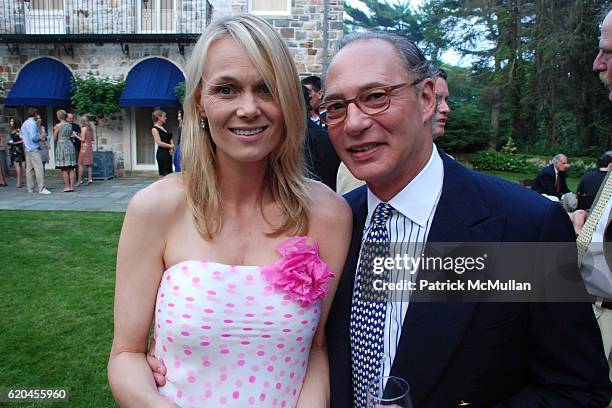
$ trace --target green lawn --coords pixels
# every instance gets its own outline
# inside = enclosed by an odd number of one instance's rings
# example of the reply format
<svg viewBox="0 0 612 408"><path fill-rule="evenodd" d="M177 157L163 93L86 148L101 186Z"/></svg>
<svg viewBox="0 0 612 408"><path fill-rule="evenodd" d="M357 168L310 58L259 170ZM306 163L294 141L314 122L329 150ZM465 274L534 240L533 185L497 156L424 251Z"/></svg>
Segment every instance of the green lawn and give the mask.
<svg viewBox="0 0 612 408"><path fill-rule="evenodd" d="M535 178L535 175L530 173L529 174L525 173L508 173L496 171L482 171L482 173L487 173L507 180L513 182L517 183L522 180ZM576 191L579 180L579 178L570 178L572 177L566 179L568 187L571 191L575 193Z"/></svg>
<svg viewBox="0 0 612 408"><path fill-rule="evenodd" d="M0 224L3 228L0 250L1 267L0 280L0 342L3 352L0 367L0 388L68 388L70 395L69 404L59 403L19 404L18 406L49 406L106 407L115 405L106 380L106 365L112 340L113 323L112 318L116 248L124 213L96 212L0 211Z"/></svg>
<svg viewBox="0 0 612 408"><path fill-rule="evenodd" d="M70 395L70 407L106 407L115 405L106 380L106 365L111 344L113 327L112 317L116 248L124 213L39 211L0 211L0 224L3 230L0 246L0 315L2 319L0 326L0 343L3 352L0 367L0 389L15 388L68 388ZM491 174L516 182L534 175L492 172ZM19 404L20 407L37 406L68 406L64 403ZM568 185L574 191L579 180L569 178Z"/></svg>

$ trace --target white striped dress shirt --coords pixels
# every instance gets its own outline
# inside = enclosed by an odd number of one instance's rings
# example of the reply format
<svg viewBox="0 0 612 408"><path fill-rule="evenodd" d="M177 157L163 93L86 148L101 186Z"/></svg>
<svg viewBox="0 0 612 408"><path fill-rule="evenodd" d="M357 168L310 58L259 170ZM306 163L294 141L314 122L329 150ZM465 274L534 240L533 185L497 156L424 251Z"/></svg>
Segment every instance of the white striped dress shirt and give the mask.
<svg viewBox="0 0 612 408"><path fill-rule="evenodd" d="M411 256L418 256L427 239L434 214L441 194L444 174L442 161L434 144L429 161L419 174L402 190L388 202L394 210L387 222L387 228L391 244L390 254L407 254ZM401 291L390 291L390 300L387 306L384 335L384 355L381 372L381 376L388 376L393 363L409 304L409 299L401 299ZM367 235L374 210L381 201L368 188L368 212L363 235L364 239ZM403 279L415 281L416 273L411 274L407 269L392 270L393 277L391 281L398 282Z"/></svg>

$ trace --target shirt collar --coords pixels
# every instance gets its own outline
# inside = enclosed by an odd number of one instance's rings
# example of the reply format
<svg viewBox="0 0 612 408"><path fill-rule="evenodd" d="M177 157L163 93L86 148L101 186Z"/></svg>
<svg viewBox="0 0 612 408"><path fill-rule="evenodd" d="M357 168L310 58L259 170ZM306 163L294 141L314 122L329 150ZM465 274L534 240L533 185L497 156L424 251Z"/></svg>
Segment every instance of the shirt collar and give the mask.
<svg viewBox="0 0 612 408"><path fill-rule="evenodd" d="M442 189L444 172L443 162L434 144L430 158L426 165L413 180L392 198L388 202L394 209L409 219L415 222L424 228L437 204ZM368 187L367 193L368 203L368 213L365 225L369 225L374 211L378 204L382 202Z"/></svg>

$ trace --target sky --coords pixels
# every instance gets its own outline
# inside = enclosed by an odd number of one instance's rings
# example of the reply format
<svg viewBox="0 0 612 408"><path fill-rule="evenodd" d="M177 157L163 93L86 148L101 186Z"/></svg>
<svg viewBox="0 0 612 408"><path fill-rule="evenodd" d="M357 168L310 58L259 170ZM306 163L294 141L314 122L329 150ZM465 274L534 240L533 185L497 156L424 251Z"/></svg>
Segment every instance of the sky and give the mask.
<svg viewBox="0 0 612 408"><path fill-rule="evenodd" d="M466 66L470 66L470 60L463 58L460 54L452 50L450 50L445 52L441 55L441 59L444 63L452 65ZM364 11L368 9L364 7L362 3L356 0L346 0L346 3L350 4L353 7L357 7ZM410 0L409 2L413 8L417 8L424 0ZM392 4L400 1L397 0L387 0L387 2Z"/></svg>

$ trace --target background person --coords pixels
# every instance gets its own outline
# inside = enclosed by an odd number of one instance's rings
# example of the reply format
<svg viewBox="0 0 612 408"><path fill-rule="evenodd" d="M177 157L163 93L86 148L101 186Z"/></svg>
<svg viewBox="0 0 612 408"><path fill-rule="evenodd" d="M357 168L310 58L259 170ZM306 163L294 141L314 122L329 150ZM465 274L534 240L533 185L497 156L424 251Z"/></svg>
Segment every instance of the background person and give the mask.
<svg viewBox="0 0 612 408"><path fill-rule="evenodd" d="M66 121L67 117L66 111L59 109L56 114L59 123L54 126L55 152L55 164L56 168L61 170L63 178L64 184L63 192L74 192L75 169L77 165L75 148L71 140L74 131L72 125Z"/></svg>
<svg viewBox="0 0 612 408"><path fill-rule="evenodd" d="M39 132L39 139L41 151L41 158L43 165L43 170L44 172L45 166L49 161L50 157L49 158L50 146L45 127L43 124L41 116L37 114L36 121Z"/></svg>
<svg viewBox="0 0 612 408"><path fill-rule="evenodd" d="M16 174L16 188L20 188L23 186L21 181L22 167L26 160L25 155L24 143L19 133L22 125L21 120L15 116L15 118L11 117L9 120L10 133L9 140L9 152L11 163L14 166Z"/></svg>
<svg viewBox="0 0 612 408"><path fill-rule="evenodd" d="M177 121L178 125L177 130L177 140L176 147L174 152L173 159L174 168L175 172L181 172L180 160L181 158L181 146L180 148L182 129L183 115L180 109L177 114Z"/></svg>
<svg viewBox="0 0 612 408"><path fill-rule="evenodd" d="M587 210L590 208L597 193L605 177L610 169L612 162L612 156L605 154L597 159L596 168L582 175L579 182L576 192L580 199L579 202L578 209Z"/></svg>
<svg viewBox="0 0 612 408"><path fill-rule="evenodd" d="M88 173L87 184L89 185L93 183L92 175L93 155L93 131L87 116L83 115L80 119L79 123L81 131L77 136L81 143L81 150L78 156L78 183L79 185L83 184L82 178L85 168L87 168L87 175Z"/></svg>
<svg viewBox="0 0 612 408"><path fill-rule="evenodd" d="M331 189L336 192L336 179L340 160L333 147L329 138L326 128L318 125L306 117L307 129L304 152L306 166L310 175L313 179L321 181ZM312 109L310 106L310 97L307 88L303 86L304 97L308 113Z"/></svg>
<svg viewBox="0 0 612 408"><path fill-rule="evenodd" d="M26 181L28 193L51 194L49 190L45 188L44 179L44 169L40 152L39 135L39 129L36 123L36 117L39 114L36 108L28 108L27 113L28 117L21 127L19 133L24 145L26 161Z"/></svg>
<svg viewBox="0 0 612 408"><path fill-rule="evenodd" d="M74 132L71 136L70 140L73 144L76 156L76 159L78 163L78 160L81 148L81 141L79 137L81 130L80 126L74 122L74 115L69 111L66 116L66 120L72 127L73 132Z"/></svg>
<svg viewBox="0 0 612 408"><path fill-rule="evenodd" d="M7 136L3 129L0 129L0 186L8 186L9 171L8 173L7 154L8 140L11 136Z"/></svg>
<svg viewBox="0 0 612 408"><path fill-rule="evenodd" d="M434 78L435 86L436 110L432 120L432 132L435 140L443 136L445 132L445 127L448 119L448 115L451 110L448 104L449 94L446 71L441 68L437 68L436 76Z"/></svg>
<svg viewBox="0 0 612 408"><path fill-rule="evenodd" d="M321 83L321 79L317 76L308 76L301 80L302 85L308 90L308 94L310 98L310 103L309 101L310 108L308 111L308 116L311 121L320 126L325 126L321 120L320 116L315 109L321 102L323 98L324 94L322 90ZM320 115L324 115L323 111Z"/></svg>
<svg viewBox="0 0 612 408"><path fill-rule="evenodd" d="M157 147L156 156L158 167L159 176L165 176L173 172L172 169L172 150L175 146L172 141L172 134L165 129L164 126L167 120L167 113L161 110L155 110L152 115L152 117L154 124L151 132Z"/></svg>
<svg viewBox="0 0 612 408"><path fill-rule="evenodd" d="M550 165L542 169L535 178L532 186L532 190L545 195L556 197L559 199L566 193L570 192L566 182L566 171L569 166L567 157L563 154L557 154L552 159Z"/></svg>
<svg viewBox="0 0 612 408"><path fill-rule="evenodd" d="M306 179L303 173L302 153L306 111L294 62L283 39L265 20L251 15L233 15L212 22L198 41L188 62L182 147L183 172L164 178L136 194L128 207L118 249L115 309L115 334L109 362L109 381L113 394L120 406L170 406L170 400L181 406L272 406L327 407L329 391L324 326L335 288L331 273L341 272L349 242L351 213L345 202L320 183ZM169 381L157 391L145 356L151 317L155 316L155 355L166 363ZM293 261L302 265L293 270Z"/></svg>

